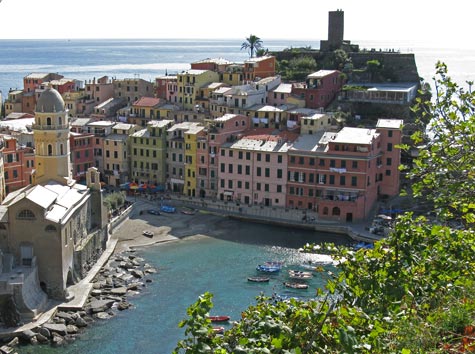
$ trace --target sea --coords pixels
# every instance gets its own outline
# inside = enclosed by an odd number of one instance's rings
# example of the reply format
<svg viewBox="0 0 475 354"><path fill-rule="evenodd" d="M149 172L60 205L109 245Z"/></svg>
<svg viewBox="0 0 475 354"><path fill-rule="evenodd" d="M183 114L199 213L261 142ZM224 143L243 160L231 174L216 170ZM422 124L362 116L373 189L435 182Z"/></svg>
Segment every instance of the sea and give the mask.
<svg viewBox="0 0 475 354"><path fill-rule="evenodd" d="M84 81L106 75L112 78L140 78L154 82L155 77L166 73L174 74L190 68L190 63L207 58L223 58L236 62L242 62L249 57L248 52L241 49L242 39L217 40L211 39L194 40L180 39L136 39L132 40L74 39L58 39L54 40L0 40L0 90L5 100L10 89L21 89L23 85L23 77L31 73L39 73L56 72L66 77ZM405 53L414 53L420 77L431 84L435 73L435 64L440 60L448 65L449 75L460 85L465 85L466 80L475 80L475 47L471 46L464 47L449 43L406 41L395 42L373 41L363 40L354 42L362 49L391 49ZM303 47L319 48L320 40L263 40L263 47L271 51Z"/></svg>
<svg viewBox="0 0 475 354"><path fill-rule="evenodd" d="M29 353L42 354L77 354L81 353L108 354L117 353L170 354L184 334L183 329L178 329L178 323L186 317L186 309L206 291L213 293L214 307L212 313L217 315L226 314L239 321L241 312L254 303L257 295L264 294L270 296L274 293L281 293L286 296L313 297L317 288L324 287L325 279L321 276L313 277L308 290L290 291L282 286L287 269L298 267L305 263L307 257L297 250L307 242L325 242L348 243L348 239L340 235L324 234L228 220L223 220L223 237L195 236L141 250L137 253L158 269L158 273L152 276L152 282L137 296L130 299L133 304L133 309L117 313L111 320L96 322L80 335L80 339L64 347L52 348L48 346L20 347L17 351L21 354ZM224 58L238 63L248 59L248 53L241 50L242 39L218 40L211 39L195 40L180 39L94 40L59 40L0 40L0 87L4 100L10 89L22 89L23 77L31 73L56 72L66 77L86 81L106 75L112 78L140 78L152 81L159 75L179 73L190 68L190 63L207 58ZM449 75L460 85L475 78L475 48L453 47L443 47L438 43L404 41L398 42L352 41L367 49L392 49L402 52L414 53L420 76L430 83L435 73L435 63L440 60L448 65ZM249 283L247 277L256 275L256 265L271 260L284 261L284 271L274 275L269 283ZM271 51L301 47L319 48L319 40L263 40L264 47Z"/></svg>

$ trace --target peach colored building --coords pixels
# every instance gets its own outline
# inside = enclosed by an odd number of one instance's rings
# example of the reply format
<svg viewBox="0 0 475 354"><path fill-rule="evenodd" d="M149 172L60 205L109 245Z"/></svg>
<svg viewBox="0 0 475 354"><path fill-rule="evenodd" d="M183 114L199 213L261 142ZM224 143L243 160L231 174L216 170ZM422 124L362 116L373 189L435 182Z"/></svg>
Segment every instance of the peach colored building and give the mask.
<svg viewBox="0 0 475 354"><path fill-rule="evenodd" d="M95 165L94 160L94 134L90 133L84 133L70 132L70 145L71 153L72 169L72 173L73 177L76 181L85 180L86 176L87 170Z"/></svg>
<svg viewBox="0 0 475 354"><path fill-rule="evenodd" d="M244 61L244 79L248 81L254 81L257 79L261 79L272 76L275 76L275 72L276 60L274 56L263 56L261 57L255 57Z"/></svg>
<svg viewBox="0 0 475 354"><path fill-rule="evenodd" d="M196 180L197 188L197 192L200 197L205 197L218 198L218 173L220 148L225 144L236 140L240 137L242 133L250 129L250 118L244 115L226 114L219 118L211 119L205 121L206 128L205 130L206 134L198 137L196 152L196 166L197 176Z"/></svg>
<svg viewBox="0 0 475 354"><path fill-rule="evenodd" d="M302 135L297 139L289 150L287 201L287 206L293 208L315 210L321 219L350 222L367 218L377 201L378 196L387 195L392 196L397 195L399 188L399 177L398 166L400 150L394 147L400 143L402 124L402 120L379 120L376 129L356 128L345 127L338 132L320 132L310 135Z"/></svg>
<svg viewBox="0 0 475 354"><path fill-rule="evenodd" d="M178 102L177 95L178 91L177 76L175 75L163 75L165 76L160 76L155 79L155 87L156 97L163 99L169 102L176 103Z"/></svg>
<svg viewBox="0 0 475 354"><path fill-rule="evenodd" d="M218 195L221 200L235 201L251 205L273 206L284 207L285 203L287 170L287 153L293 136L284 133L273 135L270 128L266 134L251 133L233 143L226 144L221 147L219 157L219 178Z"/></svg>

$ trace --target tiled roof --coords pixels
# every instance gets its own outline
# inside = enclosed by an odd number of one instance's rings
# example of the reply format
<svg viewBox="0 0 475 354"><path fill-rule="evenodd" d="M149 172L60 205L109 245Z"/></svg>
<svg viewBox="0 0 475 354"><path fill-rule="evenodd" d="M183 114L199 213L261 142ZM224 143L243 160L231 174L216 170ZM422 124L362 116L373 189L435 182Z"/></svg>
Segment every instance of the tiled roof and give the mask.
<svg viewBox="0 0 475 354"><path fill-rule="evenodd" d="M160 99L159 98L149 97L141 97L141 98L134 102L133 105L133 106L152 107L159 105L160 101Z"/></svg>

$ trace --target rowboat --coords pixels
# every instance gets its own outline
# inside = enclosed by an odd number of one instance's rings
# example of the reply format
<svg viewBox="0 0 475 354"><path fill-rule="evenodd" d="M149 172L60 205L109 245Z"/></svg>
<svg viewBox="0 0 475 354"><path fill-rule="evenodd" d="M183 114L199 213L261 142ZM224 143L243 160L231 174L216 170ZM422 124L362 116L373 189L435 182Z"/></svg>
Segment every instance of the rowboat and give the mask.
<svg viewBox="0 0 475 354"><path fill-rule="evenodd" d="M222 316L208 316L207 318L212 322L224 322L229 321L230 317L231 316L224 315L220 315Z"/></svg>
<svg viewBox="0 0 475 354"><path fill-rule="evenodd" d="M308 284L298 283L283 282L284 286L289 287L287 288L300 289L308 289Z"/></svg>
<svg viewBox="0 0 475 354"><path fill-rule="evenodd" d="M293 270L289 270L288 273L290 277L294 276L297 278L302 278L306 279L314 277L313 276L311 272L305 271Z"/></svg>
<svg viewBox="0 0 475 354"><path fill-rule="evenodd" d="M248 277L248 281L253 282L269 282L270 278L268 277Z"/></svg>
<svg viewBox="0 0 475 354"><path fill-rule="evenodd" d="M224 327L222 326L216 326L218 327L213 327L213 332L216 334L223 334L224 332Z"/></svg>

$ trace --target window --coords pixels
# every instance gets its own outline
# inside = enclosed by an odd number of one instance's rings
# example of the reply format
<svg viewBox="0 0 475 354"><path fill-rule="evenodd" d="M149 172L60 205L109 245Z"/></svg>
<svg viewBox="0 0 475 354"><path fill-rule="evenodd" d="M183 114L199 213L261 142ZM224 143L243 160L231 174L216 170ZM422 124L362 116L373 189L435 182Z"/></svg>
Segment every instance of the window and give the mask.
<svg viewBox="0 0 475 354"><path fill-rule="evenodd" d="M392 143L388 143L387 146L387 151L392 151L393 149L393 147Z"/></svg>
<svg viewBox="0 0 475 354"><path fill-rule="evenodd" d="M259 192L261 189L261 183L257 183L256 186L256 188Z"/></svg>
<svg viewBox="0 0 475 354"><path fill-rule="evenodd" d="M346 168L346 160L341 160L341 168Z"/></svg>
<svg viewBox="0 0 475 354"><path fill-rule="evenodd" d="M238 157L239 159L243 159L243 152L241 151L238 152Z"/></svg>
<svg viewBox="0 0 475 354"><path fill-rule="evenodd" d="M325 166L325 160L324 159L320 159L319 162L319 166Z"/></svg>
<svg viewBox="0 0 475 354"><path fill-rule="evenodd" d="M246 181L245 184L245 189L248 190L250 189L250 183Z"/></svg>
<svg viewBox="0 0 475 354"><path fill-rule="evenodd" d="M392 158L387 158L386 164L387 166L391 166L392 164Z"/></svg>
<svg viewBox="0 0 475 354"><path fill-rule="evenodd" d="M290 159L290 163L293 164L295 163L295 156L291 156Z"/></svg>
<svg viewBox="0 0 475 354"><path fill-rule="evenodd" d="M270 154L266 154L265 156L265 160L266 162L270 162Z"/></svg>
<svg viewBox="0 0 475 354"><path fill-rule="evenodd" d="M336 161L332 159L331 161L330 159L330 167L334 167L332 168L336 167Z"/></svg>
<svg viewBox="0 0 475 354"><path fill-rule="evenodd" d="M385 172L386 176L391 176L391 170L386 170Z"/></svg>
<svg viewBox="0 0 475 354"><path fill-rule="evenodd" d="M257 167L257 173L256 171L257 176L259 176L260 178L261 174L261 167Z"/></svg>
<svg viewBox="0 0 475 354"><path fill-rule="evenodd" d="M52 156L53 152L52 145L50 144L49 143L47 148L48 150L48 156Z"/></svg>
<svg viewBox="0 0 475 354"><path fill-rule="evenodd" d="M344 186L346 183L346 176L340 176L340 185Z"/></svg>
<svg viewBox="0 0 475 354"><path fill-rule="evenodd" d="M242 165L237 165L237 172L238 174L242 174Z"/></svg>
<svg viewBox="0 0 475 354"><path fill-rule="evenodd" d="M265 192L269 192L269 184L265 184L264 186L264 190Z"/></svg>
<svg viewBox="0 0 475 354"><path fill-rule="evenodd" d="M226 164L222 163L220 165L220 170L223 174L225 171L225 165Z"/></svg>
<svg viewBox="0 0 475 354"><path fill-rule="evenodd" d="M392 137L393 136L393 132L394 131L390 130L388 132L388 137Z"/></svg>
<svg viewBox="0 0 475 354"><path fill-rule="evenodd" d="M251 159L251 155L250 152L246 152L246 160L250 160Z"/></svg>
<svg viewBox="0 0 475 354"><path fill-rule="evenodd" d="M314 164L315 166L315 158L309 158L309 165L313 166Z"/></svg>
<svg viewBox="0 0 475 354"><path fill-rule="evenodd" d="M31 210L27 209L23 209L25 210L20 211L17 218L20 219L35 219L35 215L34 214Z"/></svg>
<svg viewBox="0 0 475 354"><path fill-rule="evenodd" d="M269 168L265 168L265 177L270 177L270 169Z"/></svg>
<svg viewBox="0 0 475 354"><path fill-rule="evenodd" d="M277 169L277 178L281 179L283 175L283 173L282 169Z"/></svg>
<svg viewBox="0 0 475 354"><path fill-rule="evenodd" d="M334 175L330 175L329 178L329 184L331 185L335 184L335 177Z"/></svg>
<svg viewBox="0 0 475 354"><path fill-rule="evenodd" d="M261 161L261 155L259 152L257 155L257 161Z"/></svg>
<svg viewBox="0 0 475 354"><path fill-rule="evenodd" d="M304 165L304 157L299 157L299 163L300 165Z"/></svg>
<svg viewBox="0 0 475 354"><path fill-rule="evenodd" d="M278 163L282 163L282 155L278 155L277 160Z"/></svg>
<svg viewBox="0 0 475 354"><path fill-rule="evenodd" d="M232 164L228 164L228 171L231 175L233 172L233 165Z"/></svg>
<svg viewBox="0 0 475 354"><path fill-rule="evenodd" d="M45 229L46 232L56 232L57 230L55 226L50 224L46 226Z"/></svg>
<svg viewBox="0 0 475 354"><path fill-rule="evenodd" d="M357 169L358 167L358 161L354 161L356 160L352 161L352 167L353 169Z"/></svg>
<svg viewBox="0 0 475 354"><path fill-rule="evenodd" d="M237 184L237 186L240 190L242 187L242 181L238 181Z"/></svg>
<svg viewBox="0 0 475 354"><path fill-rule="evenodd" d="M358 186L357 185L357 176L352 176L351 179L351 185L354 187Z"/></svg>
<svg viewBox="0 0 475 354"><path fill-rule="evenodd" d="M221 149L221 156L225 156L225 150L223 149Z"/></svg>
<svg viewBox="0 0 475 354"><path fill-rule="evenodd" d="M277 193L281 193L282 191L282 185L277 185Z"/></svg>
<svg viewBox="0 0 475 354"><path fill-rule="evenodd" d="M246 175L250 175L250 167L251 166L247 165L245 167L245 173Z"/></svg>

